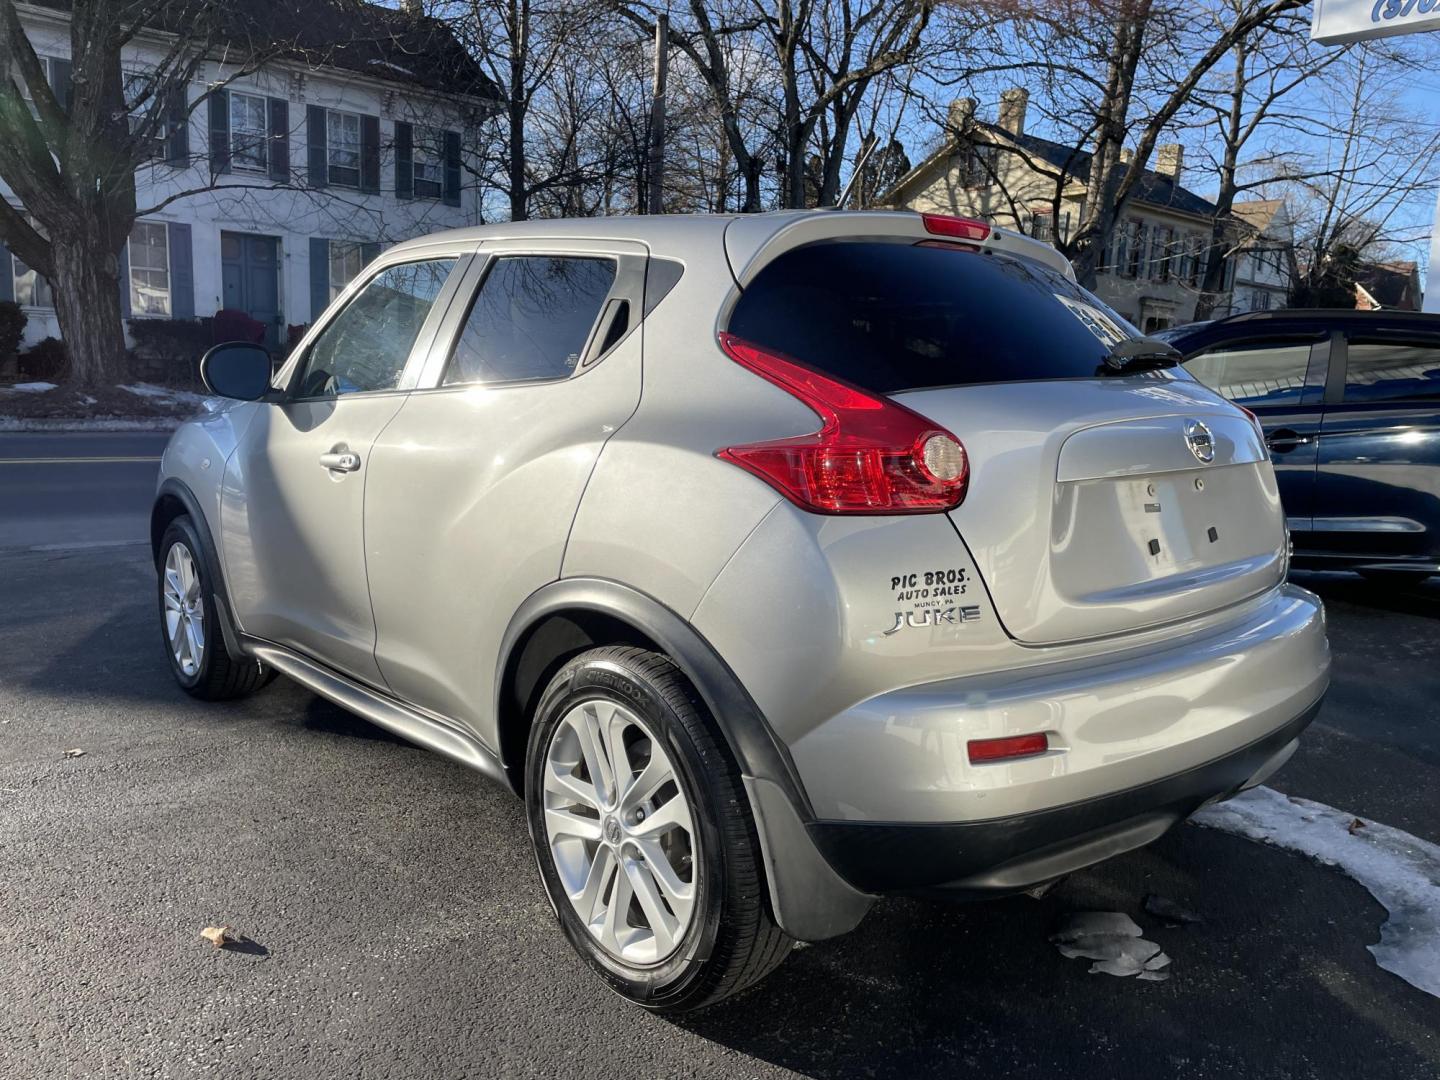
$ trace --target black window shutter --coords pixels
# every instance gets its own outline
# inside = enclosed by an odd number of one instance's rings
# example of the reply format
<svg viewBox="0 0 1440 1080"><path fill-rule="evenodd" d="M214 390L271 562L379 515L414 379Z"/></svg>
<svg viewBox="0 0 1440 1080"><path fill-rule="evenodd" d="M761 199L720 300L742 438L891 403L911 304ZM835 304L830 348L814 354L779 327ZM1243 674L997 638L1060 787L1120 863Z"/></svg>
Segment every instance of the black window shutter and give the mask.
<svg viewBox="0 0 1440 1080"><path fill-rule="evenodd" d="M270 143L269 164L269 174L272 179L285 183L290 181L289 103L285 98L268 98Z"/></svg>
<svg viewBox="0 0 1440 1080"><path fill-rule="evenodd" d="M4 246L0 244L0 301L13 302L14 298L14 287L13 266L10 253Z"/></svg>
<svg viewBox="0 0 1440 1080"><path fill-rule="evenodd" d="M311 310L310 319L312 323L323 313L330 301L329 254L329 241L322 238L311 237L309 241L310 257Z"/></svg>
<svg viewBox="0 0 1440 1080"><path fill-rule="evenodd" d="M133 315L128 246L128 238L127 242L120 252L118 262L118 283L120 295L122 318L128 319Z"/></svg>
<svg viewBox="0 0 1440 1080"><path fill-rule="evenodd" d="M328 185L328 144L327 113L323 107L312 105L307 106L306 127L308 175L308 185L313 188L322 188Z"/></svg>
<svg viewBox="0 0 1440 1080"><path fill-rule="evenodd" d="M443 135L444 159L444 175L443 200L446 205L461 206L461 144L459 132L447 131Z"/></svg>
<svg viewBox="0 0 1440 1080"><path fill-rule="evenodd" d="M171 86L166 92L166 159L170 165L181 168L188 167L190 163L190 121L186 85Z"/></svg>
<svg viewBox="0 0 1440 1080"><path fill-rule="evenodd" d="M209 113L210 162L212 174L227 173L231 171L229 109L229 91L218 89L211 92L208 99Z"/></svg>
<svg viewBox="0 0 1440 1080"><path fill-rule="evenodd" d="M380 147L379 118L374 116L364 115L361 119L361 190L365 192L378 193L380 189Z"/></svg>
<svg viewBox="0 0 1440 1080"><path fill-rule="evenodd" d="M396 196L405 199L412 198L414 193L413 170L413 128L411 124L398 121L395 126L396 170Z"/></svg>
<svg viewBox="0 0 1440 1080"><path fill-rule="evenodd" d="M62 110L68 114L71 109L73 97L72 64L69 60L50 58L49 63L49 80L52 91Z"/></svg>

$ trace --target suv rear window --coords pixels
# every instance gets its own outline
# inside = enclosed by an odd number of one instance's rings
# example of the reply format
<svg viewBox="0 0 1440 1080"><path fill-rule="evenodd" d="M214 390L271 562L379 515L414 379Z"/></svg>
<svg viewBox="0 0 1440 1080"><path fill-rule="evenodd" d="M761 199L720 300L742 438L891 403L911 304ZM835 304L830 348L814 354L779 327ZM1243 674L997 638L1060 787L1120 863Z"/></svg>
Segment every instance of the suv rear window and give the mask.
<svg viewBox="0 0 1440 1080"><path fill-rule="evenodd" d="M761 270L736 305L728 330L741 338L788 355L822 371L878 393L977 383L1092 378L1115 343L1140 333L1096 297L1046 266L1013 256L985 254L952 245L878 241L826 241L787 251Z"/></svg>

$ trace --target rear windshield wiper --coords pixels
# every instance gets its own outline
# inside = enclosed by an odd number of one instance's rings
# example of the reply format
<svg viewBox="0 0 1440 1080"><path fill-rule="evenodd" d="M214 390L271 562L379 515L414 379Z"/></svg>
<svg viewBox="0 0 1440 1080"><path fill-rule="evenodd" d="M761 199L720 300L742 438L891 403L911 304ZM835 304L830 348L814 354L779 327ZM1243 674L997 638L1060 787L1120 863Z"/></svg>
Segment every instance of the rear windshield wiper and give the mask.
<svg viewBox="0 0 1440 1080"><path fill-rule="evenodd" d="M1097 369L1098 375L1120 375L1172 367L1181 363L1183 357L1179 350L1163 340L1152 337L1124 339L1112 347L1102 364Z"/></svg>

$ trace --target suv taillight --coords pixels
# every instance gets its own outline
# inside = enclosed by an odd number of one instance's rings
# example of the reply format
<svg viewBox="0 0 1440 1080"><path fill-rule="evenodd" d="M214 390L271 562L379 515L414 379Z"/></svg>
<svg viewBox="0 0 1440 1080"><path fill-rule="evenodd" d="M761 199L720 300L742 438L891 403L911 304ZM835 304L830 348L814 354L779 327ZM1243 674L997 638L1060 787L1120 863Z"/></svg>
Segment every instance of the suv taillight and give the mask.
<svg viewBox="0 0 1440 1080"><path fill-rule="evenodd" d="M716 454L765 480L802 509L825 514L887 514L943 512L959 506L967 490L969 470L965 448L954 435L899 404L823 374L796 361L723 332L719 344L733 360L797 398L820 417L821 429L811 434L720 449Z"/></svg>

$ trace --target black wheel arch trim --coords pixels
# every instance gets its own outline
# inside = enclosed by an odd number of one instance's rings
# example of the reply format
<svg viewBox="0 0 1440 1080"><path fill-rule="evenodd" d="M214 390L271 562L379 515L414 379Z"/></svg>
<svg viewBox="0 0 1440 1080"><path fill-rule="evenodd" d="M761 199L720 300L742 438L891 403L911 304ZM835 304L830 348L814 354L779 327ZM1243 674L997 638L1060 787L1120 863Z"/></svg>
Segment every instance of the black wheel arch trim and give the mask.
<svg viewBox="0 0 1440 1080"><path fill-rule="evenodd" d="M652 640L684 671L717 721L744 774L777 783L807 820L814 816L790 756L773 733L760 710L731 669L708 642L686 620L654 598L622 583L600 578L569 578L550 583L530 595L513 614L502 641L496 675L496 718L503 714L507 677L530 633L548 617L573 612L588 612L617 619L631 625ZM503 762L512 776L523 775L524 762Z"/></svg>
<svg viewBox="0 0 1440 1080"><path fill-rule="evenodd" d="M152 506L150 524L152 560L158 569L161 554L159 548L165 526L158 526L161 508L167 497L177 500L184 508L184 515L190 519L203 547L199 554L204 564L203 569L212 589L223 641L228 655L236 663L248 661L250 656L241 647L234 623L225 580L220 564L219 550L216 545L206 516L197 497L184 482L172 476L161 483Z"/></svg>
<svg viewBox="0 0 1440 1080"><path fill-rule="evenodd" d="M622 583L600 578L570 578L543 586L524 601L511 619L500 648L495 681L495 718L502 718L512 673L532 632L553 616L583 612L616 619L635 628L669 656L690 680L709 709L737 761L759 837L772 913L783 930L799 940L817 941L848 932L858 924L875 900L852 887L833 870L806 830L815 817L790 756L739 679L704 637L679 615L654 598ZM525 761L505 760L502 748L502 764L517 792Z"/></svg>

